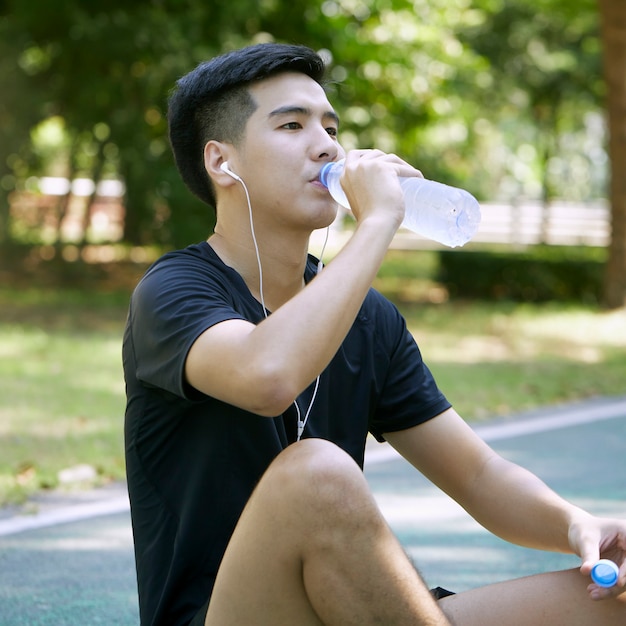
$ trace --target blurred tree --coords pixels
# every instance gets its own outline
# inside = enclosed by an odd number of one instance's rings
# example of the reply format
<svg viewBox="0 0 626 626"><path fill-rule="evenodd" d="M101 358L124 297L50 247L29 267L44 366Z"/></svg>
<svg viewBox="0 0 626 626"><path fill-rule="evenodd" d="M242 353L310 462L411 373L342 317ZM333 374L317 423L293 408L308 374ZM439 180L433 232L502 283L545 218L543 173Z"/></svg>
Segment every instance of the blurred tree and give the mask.
<svg viewBox="0 0 626 626"><path fill-rule="evenodd" d="M626 2L622 0L600 0L599 4L602 17L602 32L604 48L604 74L608 89L607 104L609 131L609 150L611 162L611 176L610 193L612 224L612 235L605 278L604 303L609 308L626 307Z"/></svg>
<svg viewBox="0 0 626 626"><path fill-rule="evenodd" d="M63 119L69 138L77 140L76 154L67 156L66 171L72 158L77 174L95 177L119 174L126 184L126 241L133 244L155 243L178 246L206 236L211 224L211 211L186 191L174 167L166 137L166 97L175 80L200 61L225 50L254 42L272 40L302 42L322 51L330 59L331 96L342 116L342 141L346 147L376 147L398 153L420 167L428 176L467 187L480 197L495 197L510 180L524 178L518 166L528 164L528 179L538 180L540 154L552 165L557 133L577 134L583 112L596 109L602 85L598 69L598 14L593 0L379 0L241 0L237 2L192 0L60 0L54 4L45 0L0 0L0 44L8 53L0 62L0 88L13 88L12 99L0 102L0 121L8 119L15 139L0 145L3 189L10 189L12 180L32 171L27 130L37 122L55 116ZM546 193L571 192L576 175L544 178Z"/></svg>
<svg viewBox="0 0 626 626"><path fill-rule="evenodd" d="M6 28L22 34L21 54L38 89L40 119L53 114L64 118L69 132L79 135L91 134L101 159L114 160L119 174L126 182L126 241L137 244L158 243L175 244L205 236L210 220L210 211L186 191L177 176L171 176L172 162L167 143L165 114L167 93L177 78L201 59L218 52L232 40L231 32L245 31L245 23L257 4L244 0L233 5L217 2L208 4L199 0L140 0L134 3L117 0L62 0L52 4L45 0L26 2L7 0L3 20ZM172 203L183 198L186 205L184 219L170 220ZM105 169L99 159L92 159L89 171L81 173L94 176L94 168ZM106 138L103 144L97 137L98 133Z"/></svg>
<svg viewBox="0 0 626 626"><path fill-rule="evenodd" d="M400 153L420 164L431 176L449 179L463 178L463 143L467 138L459 112L468 108L462 92L470 93L472 54L465 55L453 32L456 21L463 18L466 0L417 0L412 4L404 0L328 0L256 3L251 1L206 3L199 0L141 0L131 4L117 0L62 0L52 6L47 0L7 0L5 18L11 30L22 34L21 56L28 60L30 77L39 90L39 120L52 115L61 116L72 136L107 135L103 143L96 137L78 146L96 145L100 159L84 159L82 172L68 163L66 171L94 177L103 168L102 159L112 162L126 184L126 242L139 244L152 242L177 245L205 235L210 223L210 211L185 190L173 168L166 137L166 96L176 79L200 61L226 49L264 40L296 41L331 51L337 60L331 71L336 90L335 100L345 122L342 138L349 147L377 146ZM439 120L458 130L443 140L447 145L441 150L427 136L429 125ZM445 92L447 84L466 69L466 76ZM441 44L441 30L445 31L443 50Z"/></svg>
<svg viewBox="0 0 626 626"><path fill-rule="evenodd" d="M563 181L563 171L555 171L551 164L563 149L559 139L565 135L583 130L585 113L599 110L603 88L600 67L600 49L596 0L580 0L575 3L563 0L477 0L475 5L482 15L478 24L462 30L461 37L479 54L488 61L493 82L484 105L498 118L500 127L514 126L514 132L502 134L513 155L523 145L525 151L533 156L541 187L541 197L546 205L555 197L562 195L564 185L572 185L574 181ZM527 133L519 133L519 121L525 118ZM517 193L524 189L518 180Z"/></svg>
<svg viewBox="0 0 626 626"><path fill-rule="evenodd" d="M17 177L25 178L29 173L30 154L28 149L30 141L30 130L42 117L39 85L32 79L38 64L46 61L28 55L28 38L20 31L13 28L4 11L6 3L0 5L0 125L2 135L0 142L0 245L4 250L11 241L10 232L9 194L15 188Z"/></svg>

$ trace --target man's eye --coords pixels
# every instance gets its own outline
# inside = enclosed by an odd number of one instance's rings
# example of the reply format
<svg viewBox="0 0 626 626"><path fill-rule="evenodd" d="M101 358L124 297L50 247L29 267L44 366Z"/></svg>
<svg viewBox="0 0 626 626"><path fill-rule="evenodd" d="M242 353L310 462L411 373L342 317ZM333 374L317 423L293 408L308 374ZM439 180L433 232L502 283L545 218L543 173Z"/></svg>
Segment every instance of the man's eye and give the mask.
<svg viewBox="0 0 626 626"><path fill-rule="evenodd" d="M330 127L326 129L326 130L330 136L337 137L338 133L338 132L337 128L331 127Z"/></svg>
<svg viewBox="0 0 626 626"><path fill-rule="evenodd" d="M283 127L284 128L291 130L293 130L301 128L301 127L300 123L296 122L291 122L284 124Z"/></svg>

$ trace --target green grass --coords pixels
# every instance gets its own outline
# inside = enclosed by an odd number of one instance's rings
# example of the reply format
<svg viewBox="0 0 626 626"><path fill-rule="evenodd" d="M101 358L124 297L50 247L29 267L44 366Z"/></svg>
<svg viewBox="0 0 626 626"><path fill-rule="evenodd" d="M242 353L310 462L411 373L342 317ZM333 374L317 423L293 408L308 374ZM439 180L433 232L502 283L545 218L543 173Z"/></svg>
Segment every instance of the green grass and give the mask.
<svg viewBox="0 0 626 626"><path fill-rule="evenodd" d="M121 339L128 298L128 288L104 292L91 289L49 288L45 282L35 288L0 287L0 503L17 502L38 489L59 487L59 471L84 463L95 468L95 484L124 478L123 437L124 390L121 363ZM590 306L552 303L545 305L447 301L445 291L432 281L434 254L424 251L409 253L390 252L375 285L398 303L438 382L460 413L470 421L600 395L626 394L626 311L603 312Z"/></svg>
<svg viewBox="0 0 626 626"><path fill-rule="evenodd" d="M432 279L436 269L436 253L427 251L390 251L377 279L376 286L399 305L438 383L460 414L471 421L602 395L626 395L626 310L606 312L592 305L553 302L545 304L470 301L462 302L448 301L446 291Z"/></svg>
<svg viewBox="0 0 626 626"><path fill-rule="evenodd" d="M62 290L49 291L44 289L20 291L0 289L0 503L20 500L34 491L58 486L58 471L81 464L90 464L96 472L95 484L124 477L123 438L124 390L122 376L120 339L126 308L126 297Z"/></svg>
<svg viewBox="0 0 626 626"><path fill-rule="evenodd" d="M556 304L544 305L526 305L466 303L433 306L411 307L406 313L409 325L440 386L460 413L468 419L473 420L601 395L618 395L626 392L626 311L608 313L588 308Z"/></svg>

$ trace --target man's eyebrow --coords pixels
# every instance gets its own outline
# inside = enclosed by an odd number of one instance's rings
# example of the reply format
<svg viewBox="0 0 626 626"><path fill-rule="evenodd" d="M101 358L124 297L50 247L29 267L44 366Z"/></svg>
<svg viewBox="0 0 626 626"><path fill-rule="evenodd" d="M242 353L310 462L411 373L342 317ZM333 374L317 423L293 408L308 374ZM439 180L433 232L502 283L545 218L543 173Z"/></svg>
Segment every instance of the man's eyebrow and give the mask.
<svg viewBox="0 0 626 626"><path fill-rule="evenodd" d="M283 115L296 114L308 116L312 116L313 112L310 108L294 105L284 105L270 112L269 118L275 117ZM326 119L331 119L337 124L339 124L339 118L336 112L332 110L328 110L323 113L322 117Z"/></svg>

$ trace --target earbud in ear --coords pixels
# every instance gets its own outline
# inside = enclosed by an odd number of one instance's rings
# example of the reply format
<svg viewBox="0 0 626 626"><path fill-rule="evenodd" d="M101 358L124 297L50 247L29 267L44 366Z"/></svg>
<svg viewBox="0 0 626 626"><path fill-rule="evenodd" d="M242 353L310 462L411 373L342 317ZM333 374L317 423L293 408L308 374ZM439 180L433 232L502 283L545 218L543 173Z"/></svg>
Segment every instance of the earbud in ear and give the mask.
<svg viewBox="0 0 626 626"><path fill-rule="evenodd" d="M229 169L229 165L227 161L225 161L220 165L220 169L234 179L238 181L241 181L240 177L238 176L233 172Z"/></svg>

